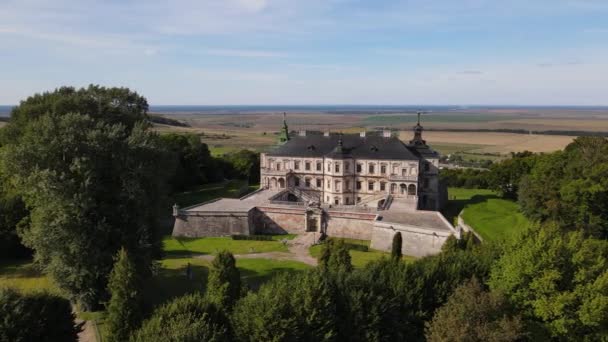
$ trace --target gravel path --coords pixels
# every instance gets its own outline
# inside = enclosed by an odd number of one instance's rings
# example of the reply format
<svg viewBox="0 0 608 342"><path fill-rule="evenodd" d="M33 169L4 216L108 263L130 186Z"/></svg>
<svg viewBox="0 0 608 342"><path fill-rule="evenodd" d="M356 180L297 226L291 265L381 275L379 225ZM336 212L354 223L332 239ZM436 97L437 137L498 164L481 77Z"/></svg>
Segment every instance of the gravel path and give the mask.
<svg viewBox="0 0 608 342"><path fill-rule="evenodd" d="M287 241L287 244L289 252L269 252L261 253L239 254L233 255L238 259L254 259L259 258L263 259L284 260L290 260L305 263L309 265L316 266L317 264L317 259L309 255L309 247L313 245L315 241L315 233L305 233L307 234L299 235L295 239ZM215 257L212 255L196 255L195 258L198 258L211 261Z"/></svg>

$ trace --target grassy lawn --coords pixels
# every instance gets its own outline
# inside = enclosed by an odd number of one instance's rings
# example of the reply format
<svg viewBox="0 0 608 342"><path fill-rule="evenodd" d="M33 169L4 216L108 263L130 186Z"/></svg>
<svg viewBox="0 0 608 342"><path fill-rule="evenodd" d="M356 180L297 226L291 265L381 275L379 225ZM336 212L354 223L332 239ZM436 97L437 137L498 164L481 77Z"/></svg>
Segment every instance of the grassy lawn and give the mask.
<svg viewBox="0 0 608 342"><path fill-rule="evenodd" d="M493 191L485 189L475 189L449 188L448 191L449 200L443 214L449 219L455 220L459 212L464 209L463 218L467 224L474 228L484 239L494 241L509 238L529 227L531 223L519 210L518 204L516 202L498 197Z"/></svg>
<svg viewBox="0 0 608 342"><path fill-rule="evenodd" d="M43 291L45 290L54 293L59 293L59 290L49 277L42 274L29 259L27 260L19 260L3 261L0 265L0 287L11 287L24 292Z"/></svg>
<svg viewBox="0 0 608 342"><path fill-rule="evenodd" d="M296 236L290 233L286 235L272 235L273 241L233 240L229 237L184 238L177 238L169 236L163 239L163 250L167 256L185 256L193 254L215 254L220 251L227 250L234 254L260 253L265 252L288 252L288 248L280 241L286 239L292 239Z"/></svg>
<svg viewBox="0 0 608 342"><path fill-rule="evenodd" d="M349 252L351 256L352 263L355 268L362 268L368 263L372 261L377 260L381 258L390 256L390 253L388 253L376 250L370 249L366 252L357 250L352 250L352 248ZM369 247L371 241L365 240L347 239L343 239L347 244L362 245ZM315 246L310 247L309 251L312 257L318 258L321 253L322 245L313 245ZM415 259L414 257L404 256L404 260L411 261Z"/></svg>
<svg viewBox="0 0 608 342"><path fill-rule="evenodd" d="M238 198L247 193L258 189L260 185L249 185L247 191L242 191L247 185L247 180L229 180L231 181L217 183L207 184L192 190L176 194L173 198L173 202L178 204L181 207L189 206L222 197L229 198Z"/></svg>

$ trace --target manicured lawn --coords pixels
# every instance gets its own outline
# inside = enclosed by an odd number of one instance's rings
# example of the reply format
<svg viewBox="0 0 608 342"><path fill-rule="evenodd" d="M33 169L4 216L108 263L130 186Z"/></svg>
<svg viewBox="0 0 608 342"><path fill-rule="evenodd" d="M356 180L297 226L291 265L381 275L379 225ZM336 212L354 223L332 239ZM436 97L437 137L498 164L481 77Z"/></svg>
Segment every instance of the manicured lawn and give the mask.
<svg viewBox="0 0 608 342"><path fill-rule="evenodd" d="M158 274L157 274L149 285L146 292L147 302L152 305L158 305L169 299L196 291L204 291L206 287L207 277L211 263L210 261L199 258L171 258L161 260ZM242 280L252 288L258 288L259 285L271 278L275 274L281 272L296 272L305 270L311 267L303 263L293 261L281 260L259 259L237 259L237 266L241 274ZM186 268L189 263L192 271L192 279L186 278Z"/></svg>
<svg viewBox="0 0 608 342"><path fill-rule="evenodd" d="M243 196L247 193L258 189L260 185L252 185L248 186L246 192L247 180L231 180L230 181L208 184L201 186L191 190L176 194L173 197L173 202L178 204L181 207L185 207L222 197L227 198L238 198Z"/></svg>
<svg viewBox="0 0 608 342"><path fill-rule="evenodd" d="M457 215L460 210L464 209L463 218L468 225L469 225L486 240L493 241L511 238L522 231L526 230L532 223L520 212L518 204L514 201L498 197L494 192L484 189L473 189L451 188L448 190L449 200L449 204L446 210L450 210Z"/></svg>
<svg viewBox="0 0 608 342"><path fill-rule="evenodd" d="M296 236L290 233L286 235L272 235L273 241L233 240L229 237L184 238L166 237L163 240L163 250L167 256L181 256L193 254L215 254L223 250L227 250L234 254L260 253L265 252L288 252L288 248L280 241L286 239L292 239Z"/></svg>
<svg viewBox="0 0 608 342"><path fill-rule="evenodd" d="M391 253L388 253L376 250L370 249L366 252L352 249L349 252L351 256L351 262L355 268L362 268L368 263L372 261L377 260L383 257L389 257ZM347 244L362 245L369 247L371 241L365 240L347 239L343 239ZM309 251L312 257L318 258L321 253L322 248L321 244L310 247ZM404 256L404 260L411 261L415 259L415 258L408 256Z"/></svg>
<svg viewBox="0 0 608 342"><path fill-rule="evenodd" d="M30 260L15 260L11 261L3 261L0 265L0 287L10 287L25 292L41 291L45 290L54 293L59 293L58 289L51 279L40 272Z"/></svg>

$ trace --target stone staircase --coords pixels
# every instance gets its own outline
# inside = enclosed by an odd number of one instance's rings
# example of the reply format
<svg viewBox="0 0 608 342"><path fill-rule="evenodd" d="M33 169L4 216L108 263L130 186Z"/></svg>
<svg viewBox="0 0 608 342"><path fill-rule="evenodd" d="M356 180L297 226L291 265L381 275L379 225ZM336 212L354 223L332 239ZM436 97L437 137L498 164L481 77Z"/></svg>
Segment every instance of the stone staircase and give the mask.
<svg viewBox="0 0 608 342"><path fill-rule="evenodd" d="M321 199L320 200L320 195L315 191L311 191L305 190L295 187L289 187L288 190L290 192L299 198L306 202L315 202L319 203Z"/></svg>

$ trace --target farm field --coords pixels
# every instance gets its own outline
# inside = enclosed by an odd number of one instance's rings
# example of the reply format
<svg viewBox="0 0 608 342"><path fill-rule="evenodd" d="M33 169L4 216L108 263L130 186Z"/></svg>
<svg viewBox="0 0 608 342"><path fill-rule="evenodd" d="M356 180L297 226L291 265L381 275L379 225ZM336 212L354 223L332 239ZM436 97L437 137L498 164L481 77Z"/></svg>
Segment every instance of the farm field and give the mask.
<svg viewBox="0 0 608 342"><path fill-rule="evenodd" d="M485 189L476 189L448 188L449 201L444 213L447 219L454 221L461 210L464 210L462 216L465 222L469 225L486 240L493 241L508 239L525 230L532 224L519 210L518 204L514 201L498 197L493 191Z"/></svg>

